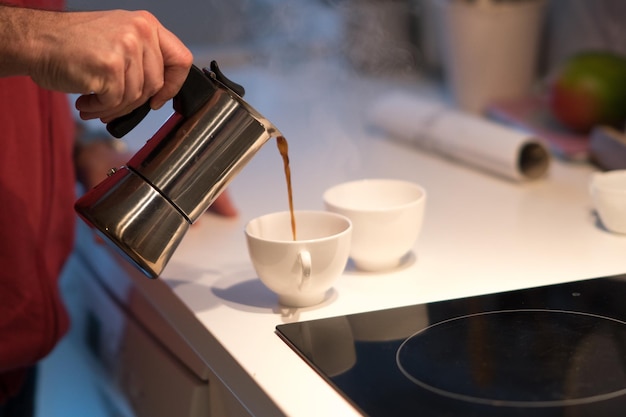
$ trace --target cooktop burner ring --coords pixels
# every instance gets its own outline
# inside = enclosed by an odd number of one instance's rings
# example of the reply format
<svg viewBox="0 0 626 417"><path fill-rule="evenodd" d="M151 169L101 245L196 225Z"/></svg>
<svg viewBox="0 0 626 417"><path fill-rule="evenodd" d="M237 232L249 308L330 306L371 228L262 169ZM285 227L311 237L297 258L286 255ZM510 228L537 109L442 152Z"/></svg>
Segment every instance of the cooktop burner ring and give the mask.
<svg viewBox="0 0 626 417"><path fill-rule="evenodd" d="M455 317L432 324L407 338L396 351L396 364L405 377L420 387L445 397L478 404L527 408L572 406L606 400L626 394L626 358L617 357L626 345L626 322L601 315L575 311L544 309L513 309L491 311ZM600 373L601 379L587 379L588 373ZM507 343L493 341L493 334L499 334ZM533 368L544 370L533 374ZM604 355L593 355L596 350ZM616 360L622 366L615 366Z"/></svg>

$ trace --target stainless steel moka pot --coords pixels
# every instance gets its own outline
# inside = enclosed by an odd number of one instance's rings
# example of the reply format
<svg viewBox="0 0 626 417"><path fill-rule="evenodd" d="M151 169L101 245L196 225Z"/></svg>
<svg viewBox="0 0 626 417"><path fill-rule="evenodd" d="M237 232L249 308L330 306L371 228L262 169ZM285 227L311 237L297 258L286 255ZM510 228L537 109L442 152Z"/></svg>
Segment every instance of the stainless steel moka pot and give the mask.
<svg viewBox="0 0 626 417"><path fill-rule="evenodd" d="M197 220L269 138L282 135L275 127L243 100L244 89L223 76L214 60L208 70L193 66L181 90L173 99L174 112L155 134L124 166L111 170L107 178L83 195L75 204L75 209L82 219L97 231L151 279L160 275L191 224ZM147 103L131 113L108 124L106 129L115 137L120 138L134 128L151 110Z"/></svg>

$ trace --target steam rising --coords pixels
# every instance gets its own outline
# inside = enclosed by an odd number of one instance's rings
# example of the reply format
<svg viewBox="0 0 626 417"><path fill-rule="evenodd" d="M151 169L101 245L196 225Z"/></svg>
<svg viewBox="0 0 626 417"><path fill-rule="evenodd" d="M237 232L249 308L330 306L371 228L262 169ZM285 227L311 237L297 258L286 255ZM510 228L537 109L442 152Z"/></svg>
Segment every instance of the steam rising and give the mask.
<svg viewBox="0 0 626 417"><path fill-rule="evenodd" d="M384 75L415 72L418 54L415 41L416 29L416 14L411 2L404 0L341 0L318 2L297 0L288 2L275 2L269 27L274 29L274 41L282 42L283 51L296 51L300 54L299 58L311 59L322 55L345 62L353 70L373 75Z"/></svg>

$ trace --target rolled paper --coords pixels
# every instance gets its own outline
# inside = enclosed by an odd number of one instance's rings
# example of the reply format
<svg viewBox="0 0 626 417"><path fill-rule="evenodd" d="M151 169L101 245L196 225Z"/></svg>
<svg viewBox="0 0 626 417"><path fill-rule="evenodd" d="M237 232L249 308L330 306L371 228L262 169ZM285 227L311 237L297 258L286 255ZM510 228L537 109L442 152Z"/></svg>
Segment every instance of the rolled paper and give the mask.
<svg viewBox="0 0 626 417"><path fill-rule="evenodd" d="M550 163L550 155L547 149L539 139L528 134L475 115L456 110L443 103L428 100L403 92L395 92L377 101L370 110L369 119L372 124L393 138L413 144L421 149L510 180L519 181L534 180L546 176Z"/></svg>

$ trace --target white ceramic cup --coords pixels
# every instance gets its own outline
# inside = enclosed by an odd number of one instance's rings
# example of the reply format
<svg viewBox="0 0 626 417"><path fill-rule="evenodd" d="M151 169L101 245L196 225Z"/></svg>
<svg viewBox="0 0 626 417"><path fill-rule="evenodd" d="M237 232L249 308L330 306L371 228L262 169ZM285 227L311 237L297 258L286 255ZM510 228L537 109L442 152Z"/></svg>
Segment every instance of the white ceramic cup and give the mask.
<svg viewBox="0 0 626 417"><path fill-rule="evenodd" d="M593 204L604 226L609 230L616 233L626 234L626 170L614 170L612 171L594 173L591 178L590 185L590 192Z"/></svg>
<svg viewBox="0 0 626 417"><path fill-rule="evenodd" d="M328 291L342 274L348 261L352 228L350 220L342 215L321 211L295 211L297 241L293 240L290 213L287 211L268 214L253 219L245 226L245 232L249 255L256 272L264 285L277 294L282 305L293 307L303 307L315 305L323 301Z"/></svg>
<svg viewBox="0 0 626 417"><path fill-rule="evenodd" d="M393 179L364 179L337 185L327 190L322 197L327 210L344 215L352 221L353 230L350 256L358 269L369 271L379 271L386 270L399 266L404 258L413 248L419 236L422 226L427 192L420 186L411 182Z"/></svg>

